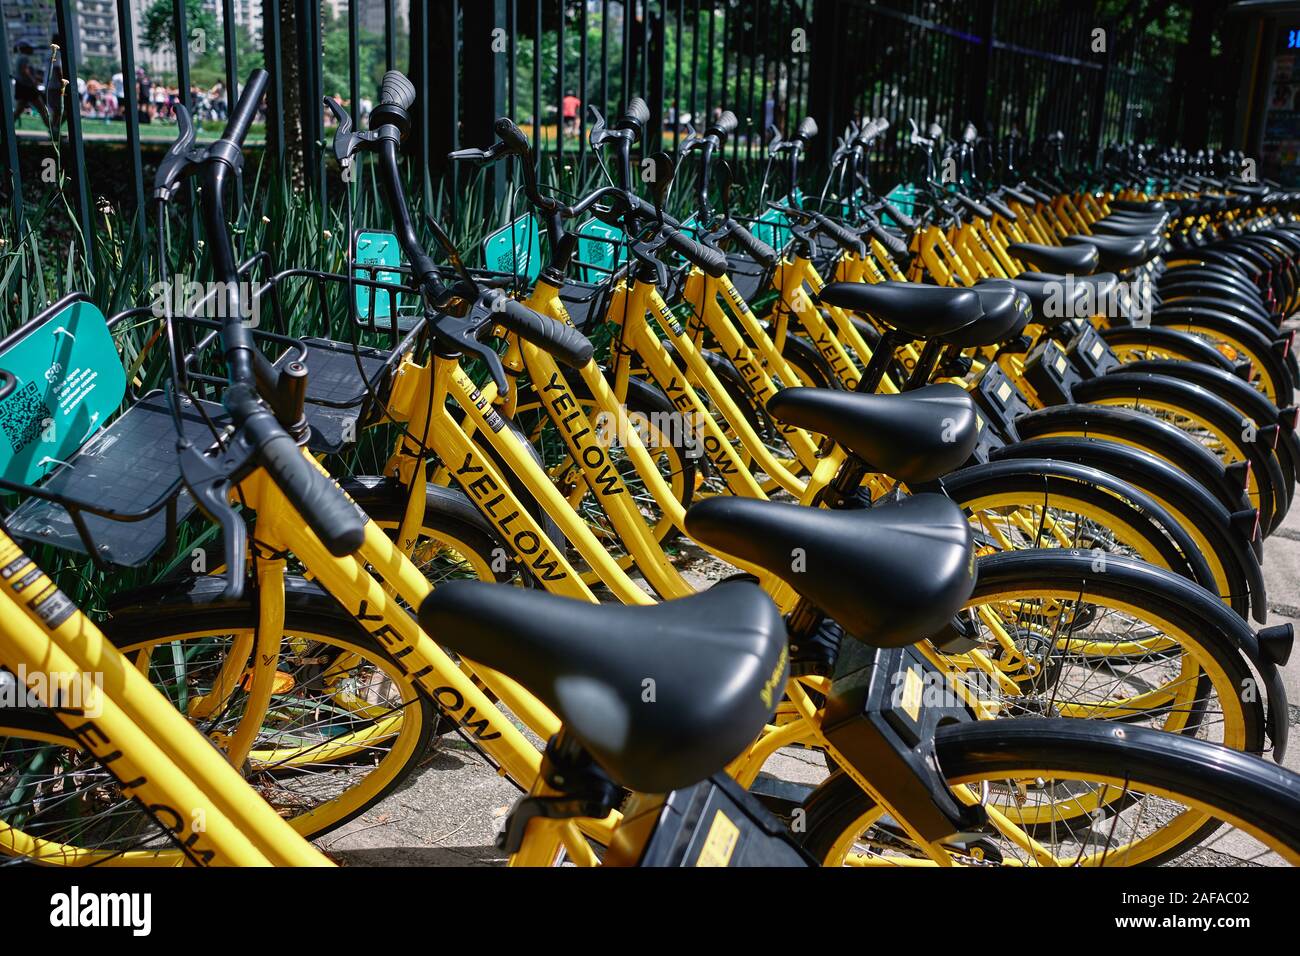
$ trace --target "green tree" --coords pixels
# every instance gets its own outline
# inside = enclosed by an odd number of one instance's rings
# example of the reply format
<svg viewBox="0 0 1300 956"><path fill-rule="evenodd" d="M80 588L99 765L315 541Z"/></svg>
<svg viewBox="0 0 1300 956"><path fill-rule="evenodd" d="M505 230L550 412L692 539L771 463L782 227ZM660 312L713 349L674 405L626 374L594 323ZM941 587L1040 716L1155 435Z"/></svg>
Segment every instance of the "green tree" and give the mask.
<svg viewBox="0 0 1300 956"><path fill-rule="evenodd" d="M145 13L143 40L147 48L156 53L175 49L173 30L174 3L170 0L154 0ZM189 43L200 42L204 52L219 45L220 33L214 13L200 0L185 0L185 5Z"/></svg>

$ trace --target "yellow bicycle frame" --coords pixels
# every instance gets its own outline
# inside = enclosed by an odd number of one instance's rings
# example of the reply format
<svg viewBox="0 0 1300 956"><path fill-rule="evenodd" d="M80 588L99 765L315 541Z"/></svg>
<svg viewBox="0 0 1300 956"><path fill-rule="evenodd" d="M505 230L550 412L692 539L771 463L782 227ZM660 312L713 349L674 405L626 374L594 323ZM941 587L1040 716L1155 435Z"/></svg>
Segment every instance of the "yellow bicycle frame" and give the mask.
<svg viewBox="0 0 1300 956"><path fill-rule="evenodd" d="M33 691L47 695L42 701L69 732L118 781L123 797L136 801L184 849L126 853L86 850L69 859L68 850L0 824L0 850L38 862L64 865L163 864L320 866L330 862L297 834L248 785L235 770L165 698L65 596L4 531L0 532L0 645L0 661L15 674L27 674ZM45 675L90 675L79 700L71 701Z"/></svg>

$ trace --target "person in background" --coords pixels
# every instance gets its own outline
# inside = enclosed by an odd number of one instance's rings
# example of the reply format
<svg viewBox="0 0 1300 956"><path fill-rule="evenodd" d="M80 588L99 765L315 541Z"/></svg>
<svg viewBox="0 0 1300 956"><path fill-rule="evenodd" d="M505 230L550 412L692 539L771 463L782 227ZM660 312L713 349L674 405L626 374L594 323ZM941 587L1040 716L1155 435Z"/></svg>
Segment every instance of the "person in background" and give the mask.
<svg viewBox="0 0 1300 956"><path fill-rule="evenodd" d="M151 122L152 114L152 83L143 68L137 68L136 73L138 121L142 124L147 124Z"/></svg>
<svg viewBox="0 0 1300 956"><path fill-rule="evenodd" d="M14 96L15 106L14 119L15 123L29 108L34 108L41 116L44 122L49 126L49 113L42 94L41 84L42 78L36 66L33 47L24 40L18 44L18 55L14 64Z"/></svg>
<svg viewBox="0 0 1300 956"><path fill-rule="evenodd" d="M562 115L565 133L569 135L576 135L578 131L578 115L582 104L580 98L569 90L562 99Z"/></svg>

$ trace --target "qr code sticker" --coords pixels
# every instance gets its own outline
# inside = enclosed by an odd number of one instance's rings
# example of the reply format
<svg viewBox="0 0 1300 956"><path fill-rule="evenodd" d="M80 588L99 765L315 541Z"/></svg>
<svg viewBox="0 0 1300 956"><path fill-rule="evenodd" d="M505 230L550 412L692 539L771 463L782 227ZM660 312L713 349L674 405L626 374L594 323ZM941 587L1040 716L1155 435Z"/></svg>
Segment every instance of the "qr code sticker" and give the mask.
<svg viewBox="0 0 1300 956"><path fill-rule="evenodd" d="M32 443L52 420L52 414L33 382L29 382L0 404L0 424L16 455Z"/></svg>

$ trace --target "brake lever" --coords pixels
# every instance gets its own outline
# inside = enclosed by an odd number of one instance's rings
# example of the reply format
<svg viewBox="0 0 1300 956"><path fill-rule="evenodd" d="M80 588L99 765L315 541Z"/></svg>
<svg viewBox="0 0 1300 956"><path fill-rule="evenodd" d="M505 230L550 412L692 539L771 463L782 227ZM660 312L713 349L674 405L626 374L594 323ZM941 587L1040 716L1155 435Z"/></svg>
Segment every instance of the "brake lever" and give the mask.
<svg viewBox="0 0 1300 956"><path fill-rule="evenodd" d="M333 140L333 149L336 159L342 167L348 167L357 149L362 143L374 140L373 134L354 131L350 114L332 97L326 96L321 99L337 120L337 128Z"/></svg>
<svg viewBox="0 0 1300 956"><path fill-rule="evenodd" d="M593 119L592 125L589 134L589 145L594 149L604 144L610 137L605 118L594 105L589 105L588 110Z"/></svg>
<svg viewBox="0 0 1300 956"><path fill-rule="evenodd" d="M474 355L486 364L490 374L499 391L504 394L508 388L504 370L497 352L477 338L481 331L495 324L491 317L492 309L484 304L481 296L470 307L466 315L461 317L444 314L432 323L434 335L462 352ZM504 295L493 300L504 302Z"/></svg>
<svg viewBox="0 0 1300 956"><path fill-rule="evenodd" d="M671 276L668 266L656 254L666 243L666 238L661 236L649 241L640 241L631 243L631 254L635 256L641 261L651 264L656 269L656 285L660 288L666 288L670 282Z"/></svg>
<svg viewBox="0 0 1300 956"><path fill-rule="evenodd" d="M246 471L253 454L253 449L230 442L222 446L215 461L190 442L177 447L182 480L200 511L220 527L223 539L226 580L223 598L232 601L241 600L244 591L248 526L229 501L233 486L232 476Z"/></svg>
<svg viewBox="0 0 1300 956"><path fill-rule="evenodd" d="M182 104L177 104L176 113L178 132L177 139L167 151L155 174L153 196L154 200L166 202L172 198L180 182L192 169L192 164L200 162L206 154L206 148L195 144L196 132L188 109Z"/></svg>
<svg viewBox="0 0 1300 956"><path fill-rule="evenodd" d="M489 165L510 151L506 143L498 141L487 149L467 148L454 151L448 154L448 158L453 161L463 161L472 162L479 167Z"/></svg>

